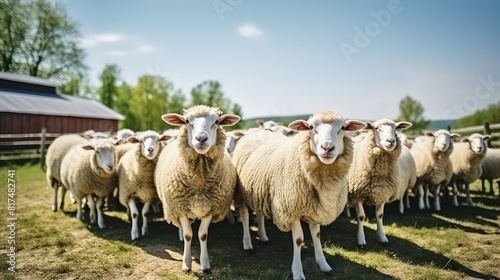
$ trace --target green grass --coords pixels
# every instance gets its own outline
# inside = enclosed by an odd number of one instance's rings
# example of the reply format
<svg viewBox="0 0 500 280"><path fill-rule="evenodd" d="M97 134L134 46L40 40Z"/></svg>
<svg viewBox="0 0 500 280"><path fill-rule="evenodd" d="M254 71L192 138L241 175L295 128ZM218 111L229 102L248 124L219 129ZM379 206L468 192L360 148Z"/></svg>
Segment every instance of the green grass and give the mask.
<svg viewBox="0 0 500 280"><path fill-rule="evenodd" d="M266 227L270 241L266 243L253 238L254 252L251 254L242 250L242 230L240 224L230 225L226 221L210 225L208 244L212 273L206 276L199 271L199 243L196 237L192 243L193 258L193 271L188 273L181 271L183 245L178 239L177 229L157 217L151 222L149 235L134 242L130 241L130 226L124 212L105 212L108 228L104 229L75 220L76 209L67 197L65 212L51 212L52 190L46 186L44 172L36 165L19 166L0 166L0 184L6 185L8 169L16 169L16 224L17 272L13 274L7 272L7 246L2 246L0 252L0 279L43 279L61 278L82 279L93 279L106 277L110 279L139 278L191 280L200 279L291 279L292 246L291 233L281 233L269 220ZM314 260L314 252L307 225L303 224L305 243L302 253L304 271L308 279L457 279L474 277L484 279L499 279L498 258L500 251L500 198L480 193L481 185L477 182L472 185L476 208L465 207L464 197L460 197L461 207L452 209L449 199L443 198L443 212L421 211L410 209L404 216L397 213L397 205L387 205L384 221L386 233L390 241L388 246L379 245L376 236L376 225L372 206L367 208L368 221L365 228L367 248L362 251L356 247L356 222L342 215L332 224L323 228L321 232L325 256L333 269L333 274L325 274L319 270ZM1 232L1 245L6 243L7 234L4 227ZM5 204L0 209L0 217L6 218L8 213ZM6 201L7 194L3 186L0 201ZM195 222L192 229L196 234L199 222Z"/></svg>

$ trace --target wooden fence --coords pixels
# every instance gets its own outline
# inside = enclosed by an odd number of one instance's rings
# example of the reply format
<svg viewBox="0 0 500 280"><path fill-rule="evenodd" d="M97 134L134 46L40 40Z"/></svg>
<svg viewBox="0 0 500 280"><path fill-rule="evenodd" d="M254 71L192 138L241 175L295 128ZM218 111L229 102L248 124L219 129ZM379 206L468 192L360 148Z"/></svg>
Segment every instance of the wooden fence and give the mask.
<svg viewBox="0 0 500 280"><path fill-rule="evenodd" d="M455 129L451 129L451 133L452 132L458 133L463 137L467 136L473 133L478 133L491 135L492 137L490 141L488 141L488 147L500 147L500 123L494 124L490 124L487 122L483 124L485 125L474 126Z"/></svg>

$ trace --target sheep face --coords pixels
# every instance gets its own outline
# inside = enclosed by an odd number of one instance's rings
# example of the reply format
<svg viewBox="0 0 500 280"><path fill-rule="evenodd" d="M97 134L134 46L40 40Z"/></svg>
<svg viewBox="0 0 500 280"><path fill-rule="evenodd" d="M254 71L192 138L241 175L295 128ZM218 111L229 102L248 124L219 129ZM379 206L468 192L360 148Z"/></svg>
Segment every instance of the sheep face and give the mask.
<svg viewBox="0 0 500 280"><path fill-rule="evenodd" d="M166 114L161 117L166 122L172 125L186 125L188 133L188 145L200 154L204 154L208 152L212 146L217 143L217 129L221 126L228 126L236 124L240 120L239 116L228 114L220 116L220 110L202 105L200 105L186 111L184 116L176 114ZM196 108L201 108L200 110L196 110Z"/></svg>
<svg viewBox="0 0 500 280"><path fill-rule="evenodd" d="M150 131L141 134L140 136L132 136L127 138L127 142L134 143L140 143L141 155L149 160L152 160L156 158L161 148L160 142L169 140L172 137L168 135L160 135L155 132Z"/></svg>
<svg viewBox="0 0 500 280"><path fill-rule="evenodd" d="M468 142L471 150L475 153L477 154L481 154L485 152L487 148L485 141L491 138L491 136L489 135L483 135L476 133L473 134L469 136L469 137L462 140L464 142Z"/></svg>
<svg viewBox="0 0 500 280"><path fill-rule="evenodd" d="M424 135L431 137L433 137L434 141L434 144L435 148L441 152L445 152L451 147L453 139L460 136L459 134L455 133L451 133L447 130L441 129L434 132L428 132Z"/></svg>
<svg viewBox="0 0 500 280"><path fill-rule="evenodd" d="M396 131L400 131L408 128L412 126L412 124L408 122L398 122L396 123L391 120L387 119L382 119L372 123L367 121L367 129L373 130L375 137L375 141L377 146L385 151L390 152L394 150L397 146L397 139Z"/></svg>
<svg viewBox="0 0 500 280"><path fill-rule="evenodd" d="M103 169L106 173L110 174L114 172L114 168L116 160L115 149L115 145L113 142L104 140L106 141L100 141L93 145L86 145L81 148L88 150L94 150L94 156L97 163L98 167Z"/></svg>
<svg viewBox="0 0 500 280"><path fill-rule="evenodd" d="M334 162L338 156L342 154L344 150L344 142L343 140L345 131L353 131L361 129L365 127L365 123L353 120L345 121L339 118L331 122L324 123L315 117L311 117L307 122L302 120L297 120L289 124L289 128L299 131L309 131L310 135L310 148L313 153L318 156L320 161L325 164L330 164Z"/></svg>

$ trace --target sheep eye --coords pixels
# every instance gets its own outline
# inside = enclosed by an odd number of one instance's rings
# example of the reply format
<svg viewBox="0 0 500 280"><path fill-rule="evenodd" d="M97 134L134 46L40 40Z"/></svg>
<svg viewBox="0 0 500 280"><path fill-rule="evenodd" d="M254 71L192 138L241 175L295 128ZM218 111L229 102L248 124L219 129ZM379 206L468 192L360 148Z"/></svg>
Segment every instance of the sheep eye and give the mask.
<svg viewBox="0 0 500 280"><path fill-rule="evenodd" d="M342 128L338 130L337 135L341 134L340 133L344 128L343 126Z"/></svg>

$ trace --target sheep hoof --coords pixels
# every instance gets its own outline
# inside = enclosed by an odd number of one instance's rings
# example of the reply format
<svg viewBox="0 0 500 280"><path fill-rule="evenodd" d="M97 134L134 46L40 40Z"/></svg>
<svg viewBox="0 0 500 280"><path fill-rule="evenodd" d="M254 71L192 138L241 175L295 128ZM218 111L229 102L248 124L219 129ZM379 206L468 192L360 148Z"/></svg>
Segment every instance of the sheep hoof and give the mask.
<svg viewBox="0 0 500 280"><path fill-rule="evenodd" d="M252 249L248 249L244 250L246 251L250 254L253 254L254 252L253 248Z"/></svg>
<svg viewBox="0 0 500 280"><path fill-rule="evenodd" d="M366 244L360 244L362 245L358 244L357 247L357 248L361 250L365 250L366 248Z"/></svg>
<svg viewBox="0 0 500 280"><path fill-rule="evenodd" d="M380 242L377 244L387 247L389 244L389 242Z"/></svg>
<svg viewBox="0 0 500 280"><path fill-rule="evenodd" d="M334 275L333 270L328 270L330 271L323 271L324 274L328 276L333 276Z"/></svg>
<svg viewBox="0 0 500 280"><path fill-rule="evenodd" d="M211 274L211 269L205 269L201 271L204 273L202 274Z"/></svg>

